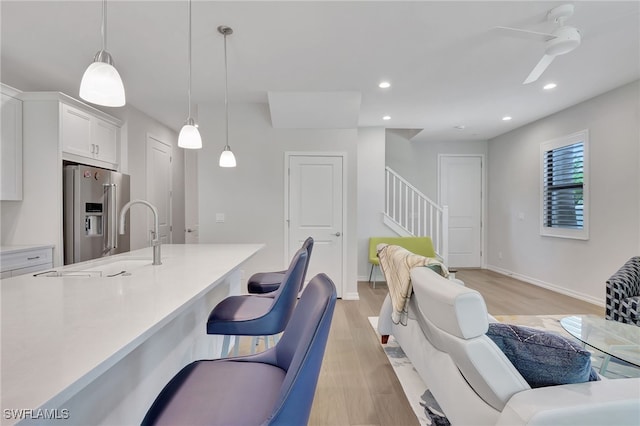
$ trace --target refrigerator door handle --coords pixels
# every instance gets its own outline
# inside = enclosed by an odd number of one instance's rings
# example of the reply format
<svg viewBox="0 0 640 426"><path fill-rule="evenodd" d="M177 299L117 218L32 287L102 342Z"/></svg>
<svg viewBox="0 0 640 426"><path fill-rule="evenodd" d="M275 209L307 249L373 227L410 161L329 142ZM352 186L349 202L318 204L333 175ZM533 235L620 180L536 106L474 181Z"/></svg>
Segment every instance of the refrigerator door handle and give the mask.
<svg viewBox="0 0 640 426"><path fill-rule="evenodd" d="M111 184L111 211L109 223L110 229L110 234L112 239L111 248L118 248L118 228L117 230L118 222L118 210L117 198L118 188L117 184Z"/></svg>
<svg viewBox="0 0 640 426"><path fill-rule="evenodd" d="M117 184L104 184L106 195L106 204L107 202L106 211L106 236L104 246L104 254L118 247L117 246L117 198Z"/></svg>

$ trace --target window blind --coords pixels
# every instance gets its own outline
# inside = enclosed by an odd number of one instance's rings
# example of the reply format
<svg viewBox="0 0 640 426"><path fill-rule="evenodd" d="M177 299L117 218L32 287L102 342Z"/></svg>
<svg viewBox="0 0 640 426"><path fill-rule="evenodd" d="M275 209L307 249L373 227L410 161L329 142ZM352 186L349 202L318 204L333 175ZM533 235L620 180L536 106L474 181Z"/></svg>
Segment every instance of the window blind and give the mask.
<svg viewBox="0 0 640 426"><path fill-rule="evenodd" d="M543 221L547 227L582 229L584 224L584 141L549 150L544 152L543 181L543 198L544 202Z"/></svg>

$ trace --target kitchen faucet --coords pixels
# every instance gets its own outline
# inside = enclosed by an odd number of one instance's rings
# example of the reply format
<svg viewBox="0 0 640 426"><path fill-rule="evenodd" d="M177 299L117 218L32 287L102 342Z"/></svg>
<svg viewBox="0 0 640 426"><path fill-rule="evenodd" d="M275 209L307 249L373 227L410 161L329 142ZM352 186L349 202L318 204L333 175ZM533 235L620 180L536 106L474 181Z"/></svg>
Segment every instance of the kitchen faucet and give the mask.
<svg viewBox="0 0 640 426"><path fill-rule="evenodd" d="M159 236L159 218L157 208L150 203L144 200L137 199L130 201L124 205L120 213L119 228L119 232L121 235L125 234L125 214L133 204L144 204L152 210L154 218L154 227L152 243L153 249L153 265L161 265L161 242Z"/></svg>

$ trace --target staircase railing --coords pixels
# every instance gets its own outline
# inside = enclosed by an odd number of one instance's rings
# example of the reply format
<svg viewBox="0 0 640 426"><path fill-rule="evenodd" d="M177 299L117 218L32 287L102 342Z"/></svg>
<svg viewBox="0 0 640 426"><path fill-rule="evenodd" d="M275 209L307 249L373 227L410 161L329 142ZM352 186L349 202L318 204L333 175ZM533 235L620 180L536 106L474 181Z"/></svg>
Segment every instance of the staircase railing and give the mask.
<svg viewBox="0 0 640 426"><path fill-rule="evenodd" d="M429 198L389 167L386 167L386 188L385 219L393 222L395 231L408 236L428 236L432 239L436 252L446 264L448 260L448 206L440 206Z"/></svg>

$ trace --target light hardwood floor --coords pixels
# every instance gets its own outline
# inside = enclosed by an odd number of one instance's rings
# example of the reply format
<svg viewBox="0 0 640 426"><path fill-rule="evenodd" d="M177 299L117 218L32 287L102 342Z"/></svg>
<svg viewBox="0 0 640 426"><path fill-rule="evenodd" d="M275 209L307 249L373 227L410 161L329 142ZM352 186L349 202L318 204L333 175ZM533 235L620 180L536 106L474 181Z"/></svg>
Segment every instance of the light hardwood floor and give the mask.
<svg viewBox="0 0 640 426"><path fill-rule="evenodd" d="M368 316L376 316L387 292L386 285L379 283L374 290L368 282L358 282L359 301L338 300L336 307L309 423L311 425L417 425L418 422L407 401L400 385L375 334L368 321ZM524 315L589 313L604 316L604 308L566 296L486 270L461 270L456 274L467 286L481 292L487 304L489 312L495 315Z"/></svg>

